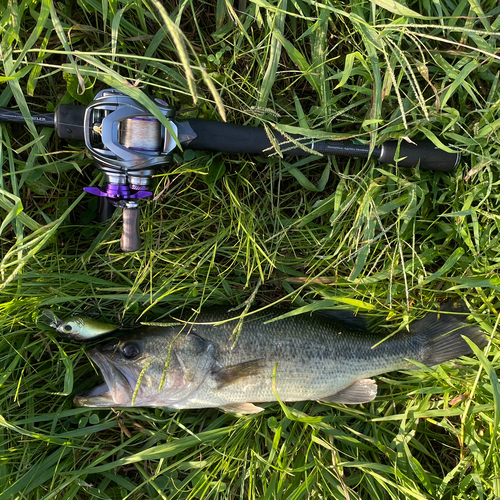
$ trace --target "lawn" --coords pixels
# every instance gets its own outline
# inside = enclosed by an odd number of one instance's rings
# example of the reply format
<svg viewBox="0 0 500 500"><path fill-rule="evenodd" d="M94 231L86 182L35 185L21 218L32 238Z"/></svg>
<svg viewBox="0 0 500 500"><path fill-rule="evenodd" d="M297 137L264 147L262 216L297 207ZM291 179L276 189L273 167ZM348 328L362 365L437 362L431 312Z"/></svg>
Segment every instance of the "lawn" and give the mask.
<svg viewBox="0 0 500 500"><path fill-rule="evenodd" d="M153 196L141 203L142 248L133 254L120 252L121 220L117 211L109 221L97 222L98 199L82 192L84 186L97 185L104 179L81 143L60 141L51 129L19 124L0 125L0 498L33 499L388 499L495 499L500 497L498 340L500 282L499 147L500 8L497 1L450 0L445 2L377 0L302 0L194 1L0 0L0 106L28 112L52 112L61 103L88 105L97 91L112 87L147 99L146 94L170 102L180 119L203 118L284 131L309 130L336 140L346 138L374 146L390 139L426 139L462 154L461 165L451 174L398 167L361 159L223 154L189 150L177 151L172 164L155 174ZM323 305L368 314L384 338L448 300L462 298L471 308L470 322L480 326L492 339L483 352L431 369L378 376L379 396L371 403L351 406L329 403L268 404L261 415L239 416L213 409L179 411L145 408L103 410L74 408L72 396L98 384L100 377L85 354L85 346L67 342L41 320L45 308L64 318L79 312L126 325L160 320L182 307L241 304L253 299L259 308L275 303L289 307Z"/></svg>

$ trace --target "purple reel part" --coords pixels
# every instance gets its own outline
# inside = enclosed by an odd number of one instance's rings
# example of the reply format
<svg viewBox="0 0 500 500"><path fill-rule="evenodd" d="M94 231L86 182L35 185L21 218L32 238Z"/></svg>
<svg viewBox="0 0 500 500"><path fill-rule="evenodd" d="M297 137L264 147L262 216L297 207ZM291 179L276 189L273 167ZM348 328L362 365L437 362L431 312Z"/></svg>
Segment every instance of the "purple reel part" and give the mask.
<svg viewBox="0 0 500 500"><path fill-rule="evenodd" d="M104 184L103 188L97 187L85 187L83 190L90 194L102 197L106 197L119 202L126 202L129 200L136 200L148 197L152 195L152 192L138 188L136 190L134 186L126 185Z"/></svg>

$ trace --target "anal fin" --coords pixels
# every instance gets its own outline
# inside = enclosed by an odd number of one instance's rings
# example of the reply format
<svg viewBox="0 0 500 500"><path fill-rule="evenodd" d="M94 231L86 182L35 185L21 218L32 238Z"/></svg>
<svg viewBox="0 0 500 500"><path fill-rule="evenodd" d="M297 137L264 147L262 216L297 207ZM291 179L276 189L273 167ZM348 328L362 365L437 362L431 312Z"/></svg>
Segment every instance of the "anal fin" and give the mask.
<svg viewBox="0 0 500 500"><path fill-rule="evenodd" d="M361 379L344 389L328 397L321 398L321 401L328 402L332 402L346 404L359 404L372 401L376 396L378 387L375 381L371 379Z"/></svg>
<svg viewBox="0 0 500 500"><path fill-rule="evenodd" d="M253 414L262 412L265 409L255 405L251 403L231 403L220 407L220 409L231 412L245 414Z"/></svg>

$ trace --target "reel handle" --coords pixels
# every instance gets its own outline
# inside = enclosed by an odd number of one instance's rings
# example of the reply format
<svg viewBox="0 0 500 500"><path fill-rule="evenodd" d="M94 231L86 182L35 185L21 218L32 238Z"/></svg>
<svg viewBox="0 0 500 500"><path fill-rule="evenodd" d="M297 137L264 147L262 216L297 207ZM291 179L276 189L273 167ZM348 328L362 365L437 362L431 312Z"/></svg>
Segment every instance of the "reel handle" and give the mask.
<svg viewBox="0 0 500 500"><path fill-rule="evenodd" d="M140 215L140 211L138 206L129 207L125 206L122 213L123 222L122 235L120 242L120 247L123 252L134 252L140 249L141 245L141 239L139 225Z"/></svg>

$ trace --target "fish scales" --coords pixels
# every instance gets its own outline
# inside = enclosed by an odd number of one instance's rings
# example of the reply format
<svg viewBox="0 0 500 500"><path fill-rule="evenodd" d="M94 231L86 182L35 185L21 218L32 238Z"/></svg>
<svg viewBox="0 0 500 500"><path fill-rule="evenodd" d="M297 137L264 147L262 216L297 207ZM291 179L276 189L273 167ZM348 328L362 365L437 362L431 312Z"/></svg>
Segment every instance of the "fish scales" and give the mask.
<svg viewBox="0 0 500 500"><path fill-rule="evenodd" d="M247 401L262 402L275 399L272 387L272 375L276 365L276 387L278 396L284 401L296 401L322 398L333 394L351 384L358 378L367 378L386 371L412 367L403 359L411 354L409 339L388 340L376 348L371 348L382 339L368 332L353 330L337 321L311 316L297 316L270 323L265 322L285 312L277 309L262 319L245 323L234 349L231 337L235 324L231 321L224 329L201 325L194 327L193 332L204 338L210 339L216 349L216 357L222 368L259 359L265 360L265 365L260 373L219 389L216 382L205 384L205 391L201 389L192 405L204 405L215 400L241 402Z"/></svg>
<svg viewBox="0 0 500 500"><path fill-rule="evenodd" d="M348 403L370 402L376 395L378 386L369 378L390 371L415 368L414 360L431 366L468 353L470 349L461 336L469 337L479 345L484 345L485 337L479 329L465 323L464 304L447 305L442 313L431 313L412 324L409 331L400 332L380 343L384 336L367 328L358 320L319 315L303 314L270 321L286 312L280 309L270 309L246 316L236 344L234 334L238 321L233 320L217 325L207 324L226 320L236 315L220 308L202 312L195 321L172 326L156 326L142 327L89 351L89 355L101 370L106 383L75 399L80 406L166 406L179 409L213 407L242 412L256 412L262 409L252 404L277 400L273 388L273 372L276 371L275 384L278 397L284 401L318 400Z"/></svg>

